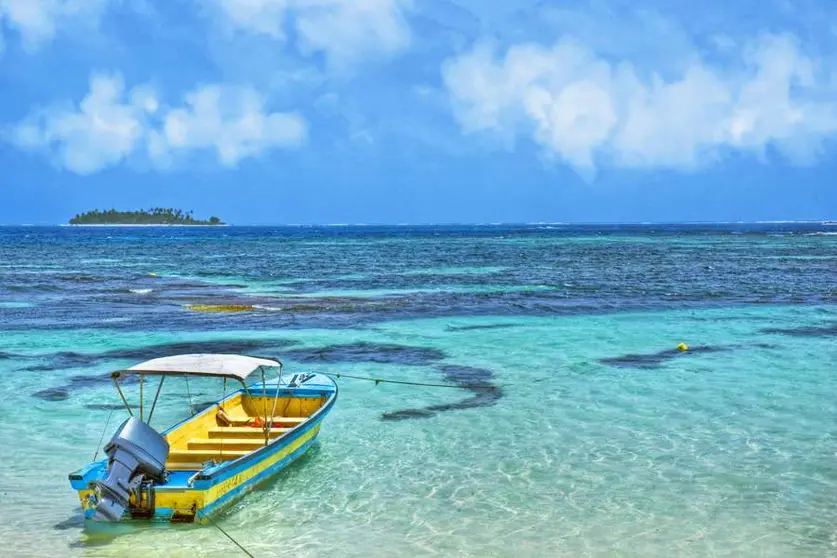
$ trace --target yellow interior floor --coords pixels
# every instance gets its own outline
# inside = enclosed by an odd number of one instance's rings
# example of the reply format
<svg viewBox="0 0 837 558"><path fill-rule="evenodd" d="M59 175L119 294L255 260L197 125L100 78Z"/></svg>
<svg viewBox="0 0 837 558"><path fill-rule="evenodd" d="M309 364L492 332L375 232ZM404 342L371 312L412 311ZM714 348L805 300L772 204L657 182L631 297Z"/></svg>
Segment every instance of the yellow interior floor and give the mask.
<svg viewBox="0 0 837 558"><path fill-rule="evenodd" d="M166 465L169 470L200 470L208 460L220 462L236 459L260 448L304 423L326 401L324 397L308 398L278 398L258 396L253 397L239 394L224 403L222 409L217 405L205 410L166 435L171 448ZM266 417L272 424L267 436L262 425ZM275 407L275 416L268 416Z"/></svg>

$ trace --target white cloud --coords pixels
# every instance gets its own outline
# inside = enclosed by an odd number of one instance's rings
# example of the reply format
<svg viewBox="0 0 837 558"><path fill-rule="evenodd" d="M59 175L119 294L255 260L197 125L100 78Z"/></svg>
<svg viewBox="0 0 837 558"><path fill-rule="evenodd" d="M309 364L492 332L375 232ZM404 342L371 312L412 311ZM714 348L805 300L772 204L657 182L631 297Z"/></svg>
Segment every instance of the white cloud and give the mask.
<svg viewBox="0 0 837 558"><path fill-rule="evenodd" d="M46 153L60 166L78 174L90 174L121 163L133 156L147 157L156 167L164 167L181 157L195 151L211 150L223 166L233 167L246 158L259 156L271 149L297 147L307 140L307 128L304 119L296 113L266 112L264 98L251 88L231 85L205 85L186 95L184 107L162 109L158 98L150 88L141 85L127 92L120 76L94 75L91 79L89 92L78 106L53 107L36 113L7 132L7 138L21 149Z"/></svg>
<svg viewBox="0 0 837 558"><path fill-rule="evenodd" d="M241 159L258 156L268 149L297 147L306 141L307 135L306 121L297 113L268 113L264 111L265 99L253 89L214 85L201 87L186 96L186 107L170 110L164 117L162 129L154 137L153 156L184 150L213 149L222 165L230 167L235 166Z"/></svg>
<svg viewBox="0 0 837 558"><path fill-rule="evenodd" d="M70 22L96 27L107 5L111 0L0 0L0 24L4 23L19 34L24 48L30 52L36 50L43 44L53 39L60 27Z"/></svg>
<svg viewBox="0 0 837 558"><path fill-rule="evenodd" d="M730 150L746 151L764 158L770 145L797 164L812 161L821 149L823 142L837 135L837 93L833 77L825 74L821 62L805 56L792 36L768 34L738 50L736 63L718 68L698 59L690 63L679 75L667 80L650 70L601 57L585 46L564 40L549 49L533 45L514 45L500 58L485 44L447 62L442 70L456 117L465 133L490 132L512 138L526 133L549 154L560 157L583 174L590 175L602 164L630 167L661 167L691 169L706 165Z"/></svg>
<svg viewBox="0 0 837 558"><path fill-rule="evenodd" d="M397 0L310 0L301 4L297 22L297 28L305 48L315 51L324 51L332 62L347 63L366 55L382 53L387 54L395 52L407 46L411 37L402 12L402 3Z"/></svg>
<svg viewBox="0 0 837 558"><path fill-rule="evenodd" d="M229 19L230 26L235 29L242 29L257 34L263 34L275 38L284 39L285 35L283 29L286 11L291 0L215 0L220 12Z"/></svg>
<svg viewBox="0 0 837 558"><path fill-rule="evenodd" d="M227 28L281 40L286 40L285 25L292 26L298 39L300 50L306 53L323 52L332 65L343 66L367 56L389 55L402 49L410 42L410 31L405 19L404 11L410 6L410 0L213 0Z"/></svg>
<svg viewBox="0 0 837 558"><path fill-rule="evenodd" d="M142 98L135 96L126 103L123 81L117 76L95 75L91 78L90 90L77 109L52 109L36 114L13 130L12 139L21 149L44 150L53 154L58 164L78 174L89 174L120 163L137 148L142 141L147 125L146 116L157 107L152 97Z"/></svg>

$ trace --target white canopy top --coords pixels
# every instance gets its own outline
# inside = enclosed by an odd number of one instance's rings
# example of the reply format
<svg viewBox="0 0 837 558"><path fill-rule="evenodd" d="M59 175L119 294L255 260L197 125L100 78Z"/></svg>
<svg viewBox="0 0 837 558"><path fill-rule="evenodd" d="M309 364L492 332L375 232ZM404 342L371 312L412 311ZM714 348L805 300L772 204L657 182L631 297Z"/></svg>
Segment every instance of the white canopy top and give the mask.
<svg viewBox="0 0 837 558"><path fill-rule="evenodd" d="M184 354L153 359L133 366L123 371L129 373L171 375L201 375L231 377L244 381L247 377L261 367L276 367L280 366L279 362L272 360L232 354Z"/></svg>

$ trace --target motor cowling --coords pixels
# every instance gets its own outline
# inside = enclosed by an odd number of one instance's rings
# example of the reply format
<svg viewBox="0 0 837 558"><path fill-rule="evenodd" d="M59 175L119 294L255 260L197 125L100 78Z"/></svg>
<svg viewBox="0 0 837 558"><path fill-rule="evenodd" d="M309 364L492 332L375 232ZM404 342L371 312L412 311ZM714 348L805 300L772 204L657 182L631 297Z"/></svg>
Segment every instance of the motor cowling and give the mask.
<svg viewBox="0 0 837 558"><path fill-rule="evenodd" d="M93 519L103 521L119 521L129 504L131 493L145 481L164 483L166 479L165 463L169 452L169 445L165 438L147 424L131 416L119 427L105 448L105 453L109 456L106 478L95 482L99 499Z"/></svg>

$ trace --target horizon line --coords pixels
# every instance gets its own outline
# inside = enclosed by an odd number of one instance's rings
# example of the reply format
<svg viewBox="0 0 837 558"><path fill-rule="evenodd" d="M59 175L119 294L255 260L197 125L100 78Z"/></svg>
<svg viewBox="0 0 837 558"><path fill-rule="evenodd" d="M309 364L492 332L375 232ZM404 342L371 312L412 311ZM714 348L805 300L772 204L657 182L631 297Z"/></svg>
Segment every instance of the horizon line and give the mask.
<svg viewBox="0 0 837 558"><path fill-rule="evenodd" d="M766 225L789 224L813 224L837 226L837 217L833 218L792 220L787 219L743 221L624 221L562 221L548 222L544 221L530 222L517 221L501 222L452 222L388 223L384 222L374 223L226 223L217 225L161 224L78 224L60 223L56 224L40 223L3 223L0 227L115 227L172 227L205 228L254 227L279 227L298 228L315 227L328 228L351 227L428 227L461 226L496 227L505 226L642 226L695 225Z"/></svg>

